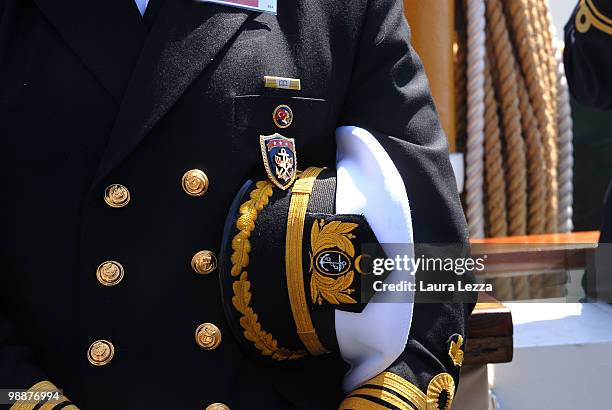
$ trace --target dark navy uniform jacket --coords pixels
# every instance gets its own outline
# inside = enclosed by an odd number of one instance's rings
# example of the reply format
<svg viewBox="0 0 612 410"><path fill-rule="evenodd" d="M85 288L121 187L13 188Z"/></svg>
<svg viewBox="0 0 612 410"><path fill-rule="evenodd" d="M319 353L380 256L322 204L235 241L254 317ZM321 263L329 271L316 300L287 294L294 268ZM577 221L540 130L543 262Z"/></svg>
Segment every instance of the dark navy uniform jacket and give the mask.
<svg viewBox="0 0 612 410"><path fill-rule="evenodd" d="M281 0L277 16L188 0L152 1L143 20L132 0L0 0L0 388L27 389L44 380L50 381L81 409L201 409L218 402L234 409L335 408L345 395L340 385L347 366L335 354L274 367L259 364L244 356L225 323L217 273L211 264L219 249L224 219L233 196L246 178L262 170L258 135L279 132L271 117L276 105L290 105L294 123L281 134L295 139L300 162L306 165L335 166L334 130L341 125L355 125L373 131L402 174L410 202L416 242L467 243L467 230L448 157L447 141L440 127L424 71L409 41L409 32L400 0L309 1ZM449 371L448 334L464 334L469 305L421 304L414 309L427 323L412 328L403 366L419 386L441 371ZM265 75L301 78L301 90L264 88ZM193 339L200 324L214 324L215 332ZM181 183L189 170L201 170L191 174L193 185Z"/></svg>
<svg viewBox="0 0 612 410"><path fill-rule="evenodd" d="M600 110L612 110L612 78L609 73L612 65L612 0L590 0L579 2L577 6L565 27L565 38L564 61L566 74L571 93L580 103L592 108ZM589 284L589 288L597 288L597 298L612 303L612 255L609 247L612 242L612 180L605 194L600 237L599 241L602 245L596 254L597 274L597 280Z"/></svg>
<svg viewBox="0 0 612 410"><path fill-rule="evenodd" d="M569 86L572 94L580 103L593 108L604 110L612 109L612 79L609 74L609 68L612 63L612 0L589 0L580 2L577 6L565 27L564 65Z"/></svg>

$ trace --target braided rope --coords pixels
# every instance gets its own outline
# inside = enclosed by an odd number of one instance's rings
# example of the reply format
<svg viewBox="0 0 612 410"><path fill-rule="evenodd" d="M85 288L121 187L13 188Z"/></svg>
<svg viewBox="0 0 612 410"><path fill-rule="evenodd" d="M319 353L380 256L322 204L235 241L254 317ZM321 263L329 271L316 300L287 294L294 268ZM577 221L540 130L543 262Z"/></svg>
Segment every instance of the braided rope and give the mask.
<svg viewBox="0 0 612 410"><path fill-rule="evenodd" d="M536 118L530 103L524 79L519 75L518 85L519 93L519 103L521 114L521 119L527 148L528 164L528 201L529 205L528 216L528 232L531 234L540 234L545 232L546 228L546 192L547 188L546 179L546 164L544 158L544 147Z"/></svg>
<svg viewBox="0 0 612 410"><path fill-rule="evenodd" d="M523 129L526 141L528 156L529 193L528 198L529 205L528 230L529 234L538 234L547 232L547 204L546 200L550 186L547 179L546 154L544 150L542 136L538 129L538 123L535 117L533 109L530 103L524 79L519 75L519 103L522 116ZM544 89L548 94L546 110L549 116L556 117L556 73L551 73L552 44L548 29L549 25L546 0L528 0L528 7L535 37L535 46L538 52L538 63L540 67L541 80L544 85ZM556 123L555 121L553 134L556 135ZM520 71L519 67L515 68Z"/></svg>
<svg viewBox="0 0 612 410"><path fill-rule="evenodd" d="M544 89L547 94L546 103L547 117L552 119L551 127L552 129L552 142L554 147L558 151L557 141L556 100L556 68L554 62L554 55L552 51L552 39L550 38L549 23L547 16L548 7L547 0L529 0L529 7L532 12L531 24L534 30L538 34L535 38L535 47L539 52L541 80L545 87ZM558 152L556 162L552 162L547 155L549 152L545 151L545 163L555 171L555 175L547 176L547 200L552 202L557 210L558 208L558 181L556 173L556 169L558 162ZM558 228L558 216L556 218L550 214L554 210L548 205L545 232L556 232ZM558 215L558 210L554 211Z"/></svg>
<svg viewBox="0 0 612 410"><path fill-rule="evenodd" d="M549 79L549 91L552 108L552 112L551 114L554 120L553 124L556 136L558 133L558 125L556 118L558 109L557 92L558 81L557 70L557 62L555 56L554 36L551 30L551 26L553 25L552 16L549 10L548 0L538 0L541 24L545 42L544 44L547 59Z"/></svg>
<svg viewBox="0 0 612 410"><path fill-rule="evenodd" d="M488 227L488 236L494 237L507 236L507 229L506 196L505 197L506 186L504 176L502 149L500 127L500 121L498 113L499 107L495 97L490 63L489 52L487 58L485 72L485 163L486 189L486 204ZM489 41L486 42L490 45Z"/></svg>
<svg viewBox="0 0 612 410"><path fill-rule="evenodd" d="M573 210L572 206L573 202L573 138L571 110L569 93L567 81L565 74L562 53L563 45L560 41L555 44L555 57L557 61L558 97L558 111L557 115L558 127L559 163L558 167L559 187L559 232L571 232L573 229Z"/></svg>
<svg viewBox="0 0 612 410"><path fill-rule="evenodd" d="M552 16L549 11L548 0L537 0L543 36L544 36L547 61L547 70L549 77L549 90L551 105L551 115L554 120L555 142L557 150L557 176L556 184L557 186L557 220L548 221L553 228L555 233L559 231L559 204L560 200L559 185L559 163L561 160L560 156L559 137L559 124L558 114L559 110L558 101L558 72L557 61L555 55L555 51L554 38L556 37L551 30L553 26Z"/></svg>
<svg viewBox="0 0 612 410"><path fill-rule="evenodd" d="M486 195L487 218L489 236L504 236L508 234L506 203L506 182L504 176L504 165L498 102L495 98L495 89L493 83L493 73L496 67L491 63L495 60L492 49L493 37L487 32L487 50L485 70L485 147ZM502 277L493 280L496 298L503 301L513 300L514 286L511 278Z"/></svg>
<svg viewBox="0 0 612 410"><path fill-rule="evenodd" d="M507 169L507 186L509 235L521 235L526 233L527 198L526 177L526 162L524 141L521 135L521 126L518 99L516 62L503 11L501 0L487 0L487 14L491 48L493 53L495 72L494 82L497 93L501 100L501 110Z"/></svg>
<svg viewBox="0 0 612 410"><path fill-rule="evenodd" d="M471 236L478 237L486 229L489 236L532 234L571 230L572 173L571 121L567 96L567 86L557 59L548 0L463 0L468 4L458 11L456 62L455 68L458 136L463 132L462 128L465 69L463 44L467 43L467 102L466 207ZM518 277L514 282L523 289L515 290L524 296L530 285ZM467 40L463 39L462 10L466 10ZM483 40L490 55L484 56ZM505 195L500 197L500 188L505 185ZM486 22L483 28L483 4Z"/></svg>
<svg viewBox="0 0 612 410"><path fill-rule="evenodd" d="M483 202L484 192L483 188L484 144L484 112L485 108L484 99L485 22L485 8L483 0L467 0L467 30L468 36L467 47L468 51L467 58L467 104L468 108L467 123L466 181L466 193L467 217L470 234L472 238L482 238L484 234L484 207Z"/></svg>
<svg viewBox="0 0 612 410"><path fill-rule="evenodd" d="M558 211L557 220L552 222L556 223L556 231L560 230L561 211L559 209L562 200L560 191L561 177L560 172L568 171L565 169L561 170L561 162L566 163L568 158L567 152L561 153L559 126L559 100L558 80L559 82L558 67L554 39L552 17L548 11L548 7L547 0L538 0L540 4L540 15L542 30L547 42L546 42L548 61L548 71L550 78L550 90L552 94L553 112L555 123L555 134L557 138L556 142L558 151L557 174L558 193L557 202ZM558 275L554 274L545 274L542 279L542 283L539 289L540 297L550 298L559 296L560 285L558 281ZM569 110L569 104L566 108Z"/></svg>
<svg viewBox="0 0 612 410"><path fill-rule="evenodd" d="M518 52L521 68L525 78L528 95L533 107L545 148L545 156L547 176L546 217L546 232L557 232L558 216L558 194L557 171L558 155L555 129L556 125L556 116L552 114L550 96L546 86L547 80L543 78L551 79L548 74L544 72L540 63L538 47L534 30L530 23L529 10L530 0L516 0L508 3L508 4L515 41L518 47Z"/></svg>
<svg viewBox="0 0 612 410"><path fill-rule="evenodd" d="M541 19L539 6L540 0L526 0L526 10L528 17L528 22L533 34L530 38L532 47L535 52L534 57L538 69L540 73L539 80L543 85L543 89L547 95L545 100L547 113L550 114L551 105L550 84L550 78L548 75L548 51L546 47L546 42L543 34L544 29L541 24Z"/></svg>

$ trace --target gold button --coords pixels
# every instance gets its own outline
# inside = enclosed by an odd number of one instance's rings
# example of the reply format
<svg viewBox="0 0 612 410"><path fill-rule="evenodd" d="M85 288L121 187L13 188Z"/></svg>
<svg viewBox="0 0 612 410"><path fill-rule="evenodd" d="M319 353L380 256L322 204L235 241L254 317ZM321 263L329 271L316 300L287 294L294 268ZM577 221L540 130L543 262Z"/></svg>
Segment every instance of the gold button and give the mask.
<svg viewBox="0 0 612 410"><path fill-rule="evenodd" d="M217 260L215 254L211 251L207 250L203 250L198 252L193 256L191 261L191 265L194 271L199 274L206 275L210 273L216 269L217 265Z"/></svg>
<svg viewBox="0 0 612 410"><path fill-rule="evenodd" d="M230 410L230 408L226 405L222 403L214 403L207 406L205 410Z"/></svg>
<svg viewBox="0 0 612 410"><path fill-rule="evenodd" d="M203 195L208 189L209 181L207 175L202 171L198 169L193 169L188 171L183 175L182 180L182 185L183 189L188 195L196 197Z"/></svg>
<svg viewBox="0 0 612 410"><path fill-rule="evenodd" d="M114 348L113 344L109 341L105 340L97 340L91 344L89 348L87 353L87 357L89 361L92 365L99 366L105 365L111 361L114 355Z"/></svg>
<svg viewBox="0 0 612 410"><path fill-rule="evenodd" d="M99 265L96 271L96 276L98 280L102 285L109 286L114 286L118 284L123 279L124 275L124 269L122 265L118 262L114 261L106 261Z"/></svg>
<svg viewBox="0 0 612 410"><path fill-rule="evenodd" d="M220 345L221 341L221 333L217 326L211 323L203 323L196 328L195 337L196 341L199 346L206 350L214 350Z"/></svg>
<svg viewBox="0 0 612 410"><path fill-rule="evenodd" d="M120 184L112 184L106 188L104 198L105 203L114 208L120 208L126 206L129 202L131 197L128 189L124 186Z"/></svg>

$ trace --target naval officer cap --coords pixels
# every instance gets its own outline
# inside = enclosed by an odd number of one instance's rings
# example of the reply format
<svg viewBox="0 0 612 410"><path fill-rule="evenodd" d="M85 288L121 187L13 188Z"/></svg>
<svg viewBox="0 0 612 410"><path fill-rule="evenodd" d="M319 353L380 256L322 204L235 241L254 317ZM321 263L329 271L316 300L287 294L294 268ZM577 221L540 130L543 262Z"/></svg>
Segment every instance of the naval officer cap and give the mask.
<svg viewBox="0 0 612 410"><path fill-rule="evenodd" d="M376 238L363 214L335 214L336 171L324 168L310 167L297 175L291 188L283 190L268 180L248 180L234 198L226 221L221 255L220 276L225 312L231 329L245 350L253 356L270 361L297 360L311 355L315 356L339 350L334 321L335 309L359 313L364 307L361 294L362 278L368 270L368 261L372 257L363 249L376 243Z"/></svg>
<svg viewBox="0 0 612 410"><path fill-rule="evenodd" d="M350 366L344 378L343 386L347 394L339 409L408 408L431 410L446 410L451 407L464 351L464 332L458 304L422 304L413 312L412 293L401 292L399 299L382 299L383 294L368 295L370 266L363 261L366 256L393 258L398 255L414 255L411 213L405 188L400 174L374 134L358 127L340 127L336 133L337 155L336 170L309 167L297 175L271 174L272 167L267 167L268 179L249 181L238 191L227 217L221 254L220 279L227 322L244 350L256 358L277 363L284 361L301 360L328 352L338 352ZM297 164L293 142L277 138L262 139L262 155L267 164ZM410 278L410 273L396 270L379 279L392 284Z"/></svg>

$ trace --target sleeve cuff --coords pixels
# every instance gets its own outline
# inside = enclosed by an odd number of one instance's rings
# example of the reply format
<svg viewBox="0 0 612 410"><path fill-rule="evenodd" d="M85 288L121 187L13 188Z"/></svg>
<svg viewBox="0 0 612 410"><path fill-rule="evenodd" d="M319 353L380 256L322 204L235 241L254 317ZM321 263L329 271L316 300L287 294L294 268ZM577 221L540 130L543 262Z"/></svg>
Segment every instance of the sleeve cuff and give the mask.
<svg viewBox="0 0 612 410"><path fill-rule="evenodd" d="M412 383L393 372L384 372L371 379L348 395L338 408L342 410L373 410L393 408L404 410L450 410L455 391L455 385L453 377L446 373L441 373L432 378L425 393Z"/></svg>
<svg viewBox="0 0 612 410"><path fill-rule="evenodd" d="M28 396L23 400L16 401L10 408L10 410L79 410L54 384L48 381L40 381L27 390ZM51 398L47 395L55 392L59 393ZM43 398L39 399L42 394Z"/></svg>

